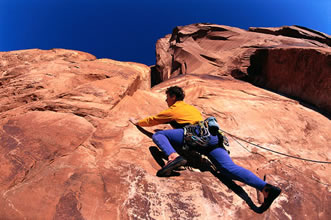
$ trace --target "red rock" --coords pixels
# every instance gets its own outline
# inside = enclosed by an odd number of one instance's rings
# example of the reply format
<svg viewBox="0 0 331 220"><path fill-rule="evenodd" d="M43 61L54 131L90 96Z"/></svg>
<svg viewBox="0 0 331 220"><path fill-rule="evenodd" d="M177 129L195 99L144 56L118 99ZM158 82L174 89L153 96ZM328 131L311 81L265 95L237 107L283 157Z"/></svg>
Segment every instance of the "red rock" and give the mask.
<svg viewBox="0 0 331 220"><path fill-rule="evenodd" d="M251 58L251 64L248 70L248 80L255 84L281 93L295 98L301 101L315 105L319 109L329 114L331 113L331 89L330 85L331 81L331 67L330 63L331 59L331 50L323 48L318 49L312 48L279 48L263 50L263 49L257 51Z"/></svg>
<svg viewBox="0 0 331 220"><path fill-rule="evenodd" d="M291 30L300 30L301 35L295 36L298 37L305 35L307 39L302 39L258 33L221 25L209 24L194 24L190 25L176 27L171 35L168 35L158 41L156 45L157 62L155 67L156 71L152 72L159 81L163 81L182 74L203 74L219 76L231 76L237 78L251 81L262 87L273 90L316 106L327 114L331 113L329 93L330 95L329 81L331 70L330 62L331 48L325 44L315 41L320 39L331 40L328 35L311 30L297 27L291 27ZM250 29L252 30L259 31L259 29Z"/></svg>
<svg viewBox="0 0 331 220"><path fill-rule="evenodd" d="M286 157L241 142L243 147L229 137L231 155L234 161L260 176L267 174L267 181L282 188L283 192L267 212L261 215L254 212L241 197L208 171L198 172L187 170L180 171L181 175L168 178L160 178L155 175L160 166L152 156L151 151L155 145L150 138L127 121L129 117L140 118L157 113L166 108L165 93L166 88L173 85L182 86L186 93L186 101L196 106L206 116L213 115L217 117L223 129L237 136L268 148L300 157L330 162L329 144L331 124L328 118L294 100L222 74L183 74L169 79L150 89L150 69L143 64L119 62L106 59L96 59L91 55L80 52L58 49L49 51L33 50L1 52L0 93L0 219L228 219L329 219L331 203L329 189L331 180L329 164L313 163ZM248 194L240 194L248 201L248 197L258 206L256 190L237 182ZM168 129L168 124L145 129L150 133L157 129ZM279 48L268 57L281 53ZM316 58L322 56L317 53Z"/></svg>
<svg viewBox="0 0 331 220"><path fill-rule="evenodd" d="M292 25L294 26L286 26L271 28L254 27L250 27L249 30L250 31L261 33L276 35L280 35L297 38L308 39L320 42L329 45L327 46L331 46L331 39L330 35L314 30L304 27L296 25Z"/></svg>

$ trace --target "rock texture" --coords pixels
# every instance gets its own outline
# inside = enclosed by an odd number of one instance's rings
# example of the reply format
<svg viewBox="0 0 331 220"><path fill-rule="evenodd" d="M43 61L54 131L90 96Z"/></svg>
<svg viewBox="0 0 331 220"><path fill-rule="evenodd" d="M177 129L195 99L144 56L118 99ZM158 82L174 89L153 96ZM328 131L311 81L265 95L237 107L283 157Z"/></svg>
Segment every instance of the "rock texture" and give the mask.
<svg viewBox="0 0 331 220"><path fill-rule="evenodd" d="M331 49L328 45L331 39L328 35L304 28L295 26L281 29L269 29L249 28L253 31L247 31L237 28L212 24L191 24L193 25L175 27L172 34L158 40L156 45L157 63L153 73L156 80L163 81L182 74L205 74L219 76L230 76L252 82L259 86L281 93L318 107L327 114L331 113L330 83L331 75ZM265 33L276 33L281 36L257 33L257 31ZM296 36L286 33L296 31ZM287 32L281 30L293 30Z"/></svg>
<svg viewBox="0 0 331 220"><path fill-rule="evenodd" d="M331 47L331 37L328 35L324 33L316 31L311 29L296 25L293 26L285 26L273 28L269 28L253 27L249 28L249 31L268 34L276 35L280 35L297 38L308 39L321 42L322 43L326 44Z"/></svg>
<svg viewBox="0 0 331 220"><path fill-rule="evenodd" d="M234 161L262 177L267 174L267 181L282 188L283 192L268 211L262 214L255 213L259 204L256 190L239 182L234 182L213 171L208 161L193 154L189 157L191 166L179 172L180 175L161 179L155 175L164 161L149 135L156 129L169 129L169 125L162 125L142 130L127 122L129 117L140 118L157 113L166 108L165 91L168 86L178 85L184 88L187 102L196 106L206 117L212 115L217 117L223 129L238 137L277 151L300 157L330 162L331 123L329 119L318 112L304 106L300 102L231 77L233 68L241 70L247 78L251 69L238 61L235 67L232 59L242 60L243 52L235 49L236 43L226 46L222 37L216 36L211 41L220 42L219 48L224 50L223 66L216 66L214 60L199 57L201 66L186 65L184 74L170 75L177 73L173 66L164 66L164 70L168 68L170 76L164 75L163 82L150 89L150 68L142 64L119 62L107 59L97 59L93 56L82 52L57 49L47 51L41 50L0 52L0 219L171 219L328 219L330 215L331 198L330 189L330 164L314 163L278 155L240 141L241 145L229 137L231 155ZM227 36L237 35L233 31L246 32L232 27ZM184 50L179 50L178 54L194 57ZM256 57L256 48L247 47L248 51L253 50ZM249 32L249 36L258 36L261 34ZM287 39L291 41L303 42L299 39ZM216 53L210 45L210 53ZM253 37L246 42L258 40ZM318 54L311 59L320 59ZM282 50L277 48L274 55Z"/></svg>

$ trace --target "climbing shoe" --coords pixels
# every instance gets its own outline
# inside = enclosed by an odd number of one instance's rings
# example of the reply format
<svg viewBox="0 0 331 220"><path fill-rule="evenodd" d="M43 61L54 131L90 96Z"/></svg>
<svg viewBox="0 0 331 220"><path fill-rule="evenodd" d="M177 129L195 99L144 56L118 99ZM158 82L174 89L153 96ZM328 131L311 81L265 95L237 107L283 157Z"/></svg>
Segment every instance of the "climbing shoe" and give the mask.
<svg viewBox="0 0 331 220"><path fill-rule="evenodd" d="M281 191L281 189L275 186L273 186L269 184L267 184L264 190L267 192L268 192L268 196L265 199L263 203L260 207L260 209L261 213L267 210L271 205L274 200L280 195Z"/></svg>
<svg viewBox="0 0 331 220"><path fill-rule="evenodd" d="M181 156L177 156L174 160L168 162L163 168L158 171L156 175L160 177L170 176L170 175L172 171L173 170L181 166L184 166L187 162L187 160Z"/></svg>

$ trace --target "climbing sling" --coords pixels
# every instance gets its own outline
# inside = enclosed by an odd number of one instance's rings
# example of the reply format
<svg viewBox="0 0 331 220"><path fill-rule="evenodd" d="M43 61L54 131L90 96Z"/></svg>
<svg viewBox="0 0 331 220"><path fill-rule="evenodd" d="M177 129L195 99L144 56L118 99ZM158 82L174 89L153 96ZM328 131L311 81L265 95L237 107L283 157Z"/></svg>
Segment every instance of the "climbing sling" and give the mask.
<svg viewBox="0 0 331 220"><path fill-rule="evenodd" d="M216 119L215 117L208 117L208 118L193 125L188 125L184 127L184 143L183 150L194 150L199 152L204 153L208 152L216 147L221 147L225 149L229 146L228 139L220 129ZM211 146L210 147L209 142L211 138L211 135L215 136L216 134L218 137L219 141L217 146Z"/></svg>

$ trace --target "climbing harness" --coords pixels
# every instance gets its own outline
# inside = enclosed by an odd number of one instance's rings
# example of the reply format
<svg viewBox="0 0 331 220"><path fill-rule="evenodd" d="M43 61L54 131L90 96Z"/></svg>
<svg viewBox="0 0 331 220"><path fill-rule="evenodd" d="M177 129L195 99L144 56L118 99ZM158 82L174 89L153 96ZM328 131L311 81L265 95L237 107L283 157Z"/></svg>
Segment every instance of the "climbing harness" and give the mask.
<svg viewBox="0 0 331 220"><path fill-rule="evenodd" d="M216 119L215 117L208 117L208 118L193 125L188 125L184 127L184 144L183 149L185 150L192 149L196 150L201 151L207 150L207 148L210 148L209 143L210 139L211 139L210 135L217 135L219 139L219 147L223 147L224 148L228 146L229 146L229 144L228 140L224 134L220 129Z"/></svg>

